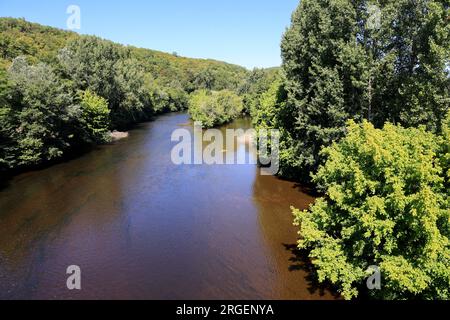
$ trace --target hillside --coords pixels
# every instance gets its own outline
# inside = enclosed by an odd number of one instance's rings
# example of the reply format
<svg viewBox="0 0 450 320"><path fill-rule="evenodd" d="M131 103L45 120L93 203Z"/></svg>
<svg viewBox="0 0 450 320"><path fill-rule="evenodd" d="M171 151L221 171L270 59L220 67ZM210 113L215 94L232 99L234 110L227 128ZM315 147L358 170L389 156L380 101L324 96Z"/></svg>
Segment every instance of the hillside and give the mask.
<svg viewBox="0 0 450 320"><path fill-rule="evenodd" d="M114 130L127 130L134 124L152 119L154 115L166 112L186 110L189 106L191 94L199 90L210 91L227 91L219 96L231 97L242 105L235 116L250 112L258 106L259 95L268 89L273 77L277 74L277 69L257 69L250 71L242 67L214 60L186 58L153 50L121 45L95 36L84 35L28 22L22 19L0 18L0 171L26 167L32 167L59 159L70 152L78 150L86 145L99 144L110 141L110 132Z"/></svg>
<svg viewBox="0 0 450 320"><path fill-rule="evenodd" d="M140 61L147 72L162 85L180 84L188 92L192 92L197 86L205 86L214 89L236 89L248 72L245 68L220 61L180 57L175 55L152 50L117 44L117 46L124 47L130 50L132 57ZM7 66L16 56L25 55L31 63L40 61L53 64L60 49L64 48L70 42L85 36L72 32L29 22L22 19L10 18L0 18L0 65Z"/></svg>

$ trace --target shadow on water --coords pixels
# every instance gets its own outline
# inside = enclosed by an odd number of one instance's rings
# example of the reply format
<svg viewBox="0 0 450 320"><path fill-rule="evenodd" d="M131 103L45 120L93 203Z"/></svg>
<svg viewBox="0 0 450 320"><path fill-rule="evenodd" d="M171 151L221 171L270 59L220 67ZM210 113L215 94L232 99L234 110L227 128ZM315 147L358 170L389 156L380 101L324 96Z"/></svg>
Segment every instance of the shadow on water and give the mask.
<svg viewBox="0 0 450 320"><path fill-rule="evenodd" d="M70 154L62 160L44 165L27 172L23 169L1 181L4 189L0 189L0 299L33 299L48 287L47 282L64 283L65 269L71 264L70 245L64 244L69 238L67 234L81 212L96 212L89 216L90 222L78 221L80 231L75 233L72 239L90 240L85 231L91 226L103 225L117 216L116 199L122 198L121 181L114 169L114 146L100 146L95 148L86 148Z"/></svg>
<svg viewBox="0 0 450 320"><path fill-rule="evenodd" d="M293 216L290 206L303 210L315 201L314 193L310 188L285 180L274 177L257 175L253 189L253 197L255 204L258 208L260 226L267 246L270 250L277 268L278 283L284 284L278 288L280 299L336 299L337 297L327 285L320 285L316 280L310 263L306 255L298 250L296 245L290 245L297 242L298 230L293 224Z"/></svg>
<svg viewBox="0 0 450 320"><path fill-rule="evenodd" d="M11 184L11 180L12 180L17 176L33 172L39 172L50 168L56 165L61 164L67 163L78 159L88 154L97 150L103 146L111 146L116 142L110 142L102 145L90 144L79 144L65 151L62 157L36 165L25 166L16 168L11 170L0 170L0 192L4 189L8 188ZM162 115L154 115L146 121L139 123L129 125L121 129L126 131L131 130L139 130L144 125L156 119Z"/></svg>
<svg viewBox="0 0 450 320"><path fill-rule="evenodd" d="M284 249L291 254L289 270L291 272L301 271L307 273L307 276L304 278L309 282L308 291L312 294L317 294L317 293L321 296L325 296L328 292L336 298L340 298L339 294L333 287L330 283L320 283L315 270L308 256L308 252L304 250L300 250L296 244L283 244Z"/></svg>
<svg viewBox="0 0 450 320"><path fill-rule="evenodd" d="M314 198L317 198L323 195L319 192L317 190L312 184L302 184L294 182L294 184L293 188L299 191L300 192L305 194Z"/></svg>
<svg viewBox="0 0 450 320"><path fill-rule="evenodd" d="M12 179L12 175L8 173L2 172L0 172L0 191L6 188L10 185L10 180Z"/></svg>
<svg viewBox="0 0 450 320"><path fill-rule="evenodd" d="M38 165L30 166L25 166L10 170L6 171L0 171L0 192L4 189L8 188L11 184L11 180L15 177L20 175L43 171L52 167L59 164L63 164L72 161L76 160L81 157L89 153L94 151L99 148L99 146L93 145L83 145L71 150L66 151L63 157L50 161Z"/></svg>

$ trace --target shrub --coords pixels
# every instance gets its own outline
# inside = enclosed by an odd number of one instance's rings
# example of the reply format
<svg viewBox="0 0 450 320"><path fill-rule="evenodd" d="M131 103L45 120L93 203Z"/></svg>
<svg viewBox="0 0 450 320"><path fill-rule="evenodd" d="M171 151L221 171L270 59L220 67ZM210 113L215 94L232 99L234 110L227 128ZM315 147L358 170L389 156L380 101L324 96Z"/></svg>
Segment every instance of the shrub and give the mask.
<svg viewBox="0 0 450 320"><path fill-rule="evenodd" d="M88 90L81 93L80 98L81 98L80 105L82 112L80 121L88 134L88 140L92 140L93 142L100 143L109 141L108 135L109 131L109 119L110 111L108 108L108 104L107 100L103 98Z"/></svg>
<svg viewBox="0 0 450 320"><path fill-rule="evenodd" d="M242 115L242 113L244 106L241 98L233 92L228 90L216 91L199 90L191 95L189 102L189 112L193 120L202 122L204 126L208 128L227 123Z"/></svg>
<svg viewBox="0 0 450 320"><path fill-rule="evenodd" d="M368 266L375 265L381 268L382 275L382 290L368 292L374 297L388 299L422 298L427 299L450 299L450 220L449 189L445 186L444 171L439 153L449 141L419 128L407 129L387 123L383 129L375 129L372 124L365 122L361 125L350 122L347 136L321 152L328 159L313 178L325 195L306 211L294 210L295 222L300 228L301 239L298 246L302 249L310 249L310 257L317 270L320 281L329 281L337 286L346 299L354 298L364 289Z"/></svg>

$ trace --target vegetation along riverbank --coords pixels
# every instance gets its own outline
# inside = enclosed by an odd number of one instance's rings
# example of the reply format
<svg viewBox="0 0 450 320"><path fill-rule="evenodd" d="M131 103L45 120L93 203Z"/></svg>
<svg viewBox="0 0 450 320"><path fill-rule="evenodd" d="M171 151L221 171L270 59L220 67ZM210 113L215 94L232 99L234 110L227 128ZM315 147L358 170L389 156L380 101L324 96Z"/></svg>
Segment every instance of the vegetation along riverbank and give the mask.
<svg viewBox="0 0 450 320"><path fill-rule="evenodd" d="M277 129L280 133L280 177L304 184L312 184L321 195L306 211L293 207L294 223L299 233L298 248L307 254L320 281L334 287L347 299L365 296L380 299L450 299L450 17L448 0L389 0L377 2L373 11L374 1L326 0L302 0L293 14L290 26L282 36L281 46L282 64L279 68L248 70L242 67L212 60L191 59L145 49L121 45L92 36L84 36L28 22L22 19L0 18L0 172L39 166L91 145L100 145L127 134L121 134L137 123L151 120L155 115L173 111L188 111L191 120L202 122L206 129L230 123L243 115L250 115L254 129ZM380 290L368 290L365 282L373 265L381 270L383 285Z"/></svg>

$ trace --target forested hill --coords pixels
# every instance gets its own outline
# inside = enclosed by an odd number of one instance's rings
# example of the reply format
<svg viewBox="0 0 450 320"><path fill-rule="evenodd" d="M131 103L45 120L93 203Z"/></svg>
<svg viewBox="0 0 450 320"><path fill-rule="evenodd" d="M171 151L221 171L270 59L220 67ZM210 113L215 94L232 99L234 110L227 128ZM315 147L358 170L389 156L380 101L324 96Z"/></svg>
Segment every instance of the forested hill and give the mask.
<svg viewBox="0 0 450 320"><path fill-rule="evenodd" d="M111 131L128 129L133 124L151 119L155 115L164 112L187 110L191 95L197 91L208 92L222 92L214 97L226 97L237 103L230 114L234 117L250 110L255 104L259 95L267 89L276 70L257 69L250 71L242 67L214 60L184 58L174 54L122 45L93 36L84 35L31 23L22 19L0 18L0 173L18 168L31 167L61 158L69 152L77 150L84 146L108 142L111 138Z"/></svg>
<svg viewBox="0 0 450 320"><path fill-rule="evenodd" d="M209 89L236 89L247 74L247 70L239 66L213 60L198 59L179 57L176 53L170 54L148 49L127 46L126 48L130 50L131 56L139 61L148 73L163 86L172 85L177 85L189 92L203 86ZM9 65L12 60L18 56L23 55L27 57L30 63L43 62L50 64L55 63L59 50L66 47L68 43L82 37L91 37L89 36L81 36L76 33L25 21L24 19L8 18L0 18L0 65L4 67ZM117 44L120 48L124 46Z"/></svg>

